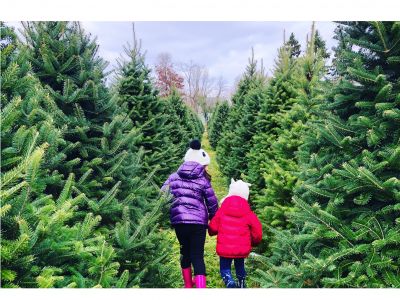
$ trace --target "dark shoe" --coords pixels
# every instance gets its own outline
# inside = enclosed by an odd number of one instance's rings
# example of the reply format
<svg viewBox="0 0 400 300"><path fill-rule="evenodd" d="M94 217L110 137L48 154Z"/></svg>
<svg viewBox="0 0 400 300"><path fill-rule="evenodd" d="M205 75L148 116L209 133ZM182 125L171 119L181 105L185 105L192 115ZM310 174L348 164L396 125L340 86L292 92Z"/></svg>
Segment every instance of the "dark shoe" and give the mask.
<svg viewBox="0 0 400 300"><path fill-rule="evenodd" d="M223 278L224 283L227 288L236 288L236 283L232 277L233 276L225 275Z"/></svg>
<svg viewBox="0 0 400 300"><path fill-rule="evenodd" d="M246 288L245 277L239 277L238 279L237 288Z"/></svg>

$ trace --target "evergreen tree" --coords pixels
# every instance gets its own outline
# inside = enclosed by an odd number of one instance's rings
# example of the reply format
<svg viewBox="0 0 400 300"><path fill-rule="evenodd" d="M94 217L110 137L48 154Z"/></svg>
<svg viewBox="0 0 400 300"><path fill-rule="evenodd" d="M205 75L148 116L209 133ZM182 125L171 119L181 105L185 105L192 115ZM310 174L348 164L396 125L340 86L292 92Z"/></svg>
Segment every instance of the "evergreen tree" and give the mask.
<svg viewBox="0 0 400 300"><path fill-rule="evenodd" d="M67 153L67 158L73 163L67 164L58 164L57 169L65 176L67 171L74 173L77 180L70 184L70 189L82 199L76 203L78 208L75 213L67 218L66 222L81 224L92 223L87 219L89 215L96 220L92 230L88 232L88 238L97 244L92 246L101 257L93 256L93 260L87 258L93 267L80 263L76 256L84 258L88 255L85 251L77 253L68 248L71 260L52 261L51 265L55 265L64 272L65 281L59 282L58 287L72 283L82 287L98 284L109 287L123 284L116 281L120 275L124 280L124 284L135 285L145 285L147 279L155 285L158 281L151 281L160 271L160 267L145 268L152 263L151 253L162 253L163 248L169 249L171 241L156 232L150 235L149 231L158 228L157 219L149 217L155 210L154 206L164 200L158 197L158 188L152 185L154 170L149 171L149 167L143 164L147 154L140 150L144 136L143 128L134 123L129 114L129 110L119 102L119 97L110 97L105 85L104 62L97 54L98 46L93 39L80 28L79 23L63 22L34 22L25 24L26 52L35 72L45 87L55 99L54 116L58 127L62 128L66 142L62 146L61 153ZM147 244L147 248L137 252L135 260L126 265L126 259L115 234L124 214L129 217L129 227L140 228L140 239L131 239L131 245ZM111 275L101 274L102 282L88 280L99 273L106 264L110 264ZM54 194L60 189L55 183L45 187ZM160 264L170 261L170 257L163 255ZM42 263L55 256L44 257L42 252L40 258ZM103 234L101 239L92 239L99 231ZM72 235L69 243L78 238ZM139 226L144 221L145 225Z"/></svg>
<svg viewBox="0 0 400 300"><path fill-rule="evenodd" d="M200 139L198 125L192 118L192 116L189 111L189 107L184 103L177 89L172 89L171 94L165 99L166 105L166 113L168 116L167 126L169 129L169 135L172 142L176 147L177 151L175 155L178 159L176 160L176 164L179 164L184 155L187 151L190 140L196 138Z"/></svg>
<svg viewBox="0 0 400 300"><path fill-rule="evenodd" d="M187 119L191 117L188 110L181 101L179 94L175 91L166 99L159 98L151 83L149 75L150 71L145 64L144 57L141 53L139 44L136 40L132 49L125 49L129 60L120 62L119 77L116 86L116 102L124 122L139 133L141 137L135 141L134 148L139 148L142 153L140 163L141 176L147 179L136 181L138 186L130 191L123 204L130 204L123 208L122 219L115 226L116 252L123 269L129 270L130 276L130 285L145 287L170 287L176 284L174 280L179 272L171 262L173 253L171 251L173 240L161 231L159 222L165 223L165 216L167 200L159 197L158 186L177 167L183 156L182 152L186 150L185 140L194 131L194 127L189 129ZM155 189L151 184L154 180L156 184Z"/></svg>
<svg viewBox="0 0 400 300"><path fill-rule="evenodd" d="M283 112L290 108L298 94L297 90L294 84L294 72L297 62L290 57L290 53L284 45L278 51L278 56L275 62L275 68L273 76L266 89L265 96L255 123L256 127L256 133L253 138L253 146L246 155L248 167L248 172L246 175L246 179L253 184L252 191L257 193L265 187L265 180L263 176L265 167L264 163L269 156L271 144L277 139L277 132L278 124L281 120L280 112Z"/></svg>
<svg viewBox="0 0 400 300"><path fill-rule="evenodd" d="M186 129L182 118L186 117L185 116L185 108L179 94L173 89L170 95L165 101L165 113L168 117L165 126L168 130L169 135L171 142L174 146L175 154L171 151L169 152L171 156L178 157L182 158L186 150L188 144L190 140L190 133ZM177 159L174 163L176 169L181 161L182 160Z"/></svg>
<svg viewBox="0 0 400 300"><path fill-rule="evenodd" d="M237 90L232 99L232 107L229 113L220 139L217 146L217 159L224 175L228 178L240 178L242 173L246 173L247 165L245 154L252 148L251 139L255 131L254 125L256 116L263 98L265 78L256 70L257 63L254 59L254 53L249 60L249 64L243 77L239 83Z"/></svg>
<svg viewBox="0 0 400 300"><path fill-rule="evenodd" d="M104 83L105 79L104 69L106 64L97 54L98 46L93 38L82 30L78 22L29 22L24 24L25 30L25 38L28 44L27 51L34 70L44 86L56 100L57 106L57 124L64 129L67 142L63 150L71 160L71 164L61 164L56 167L63 173L72 171L77 177L76 187L86 195L86 201L80 209L102 215L102 224L113 227L122 214L122 201L130 202L135 198L135 209L143 207L148 201L148 193L137 188L143 186L141 178L145 172L142 167L140 161L142 154L137 146L142 136L139 129L134 127L131 121L126 117L127 113L120 109L116 102L116 97L111 98ZM117 197L119 187L121 191Z"/></svg>
<svg viewBox="0 0 400 300"><path fill-rule="evenodd" d="M295 154L302 143L302 137L308 129L306 123L311 119L315 117L315 111L322 100L322 90L324 83L321 79L325 72L324 61L320 53L314 53L314 40L315 34L313 26L311 33L311 38L303 57L298 58L296 66L293 70L291 83L296 90L296 98L293 99L293 103L284 105L284 109L276 112L276 123L273 129L277 139L269 138L270 143L267 149L267 155L259 159L263 178L265 182L265 186L262 190L258 191L258 197L253 201L256 207L256 211L265 226L266 242L266 248L274 240L274 236L268 228L272 227L280 230L289 228L293 225L287 221L288 213L293 211L293 207L292 198L295 187L299 184L298 179L299 168L297 159ZM262 141L267 135L263 132L259 141Z"/></svg>
<svg viewBox="0 0 400 300"><path fill-rule="evenodd" d="M98 46L90 34L86 34L77 22L28 22L23 24L25 30L23 32L27 45L28 58L32 65L32 69L43 85L47 89L57 105L56 122L63 127L64 137L67 142L63 150L67 156L68 163L62 163L58 165L58 170L66 178L70 172L77 176L79 189L89 197L103 197L109 190L100 188L104 179L100 175L101 171L97 169L104 160L100 152L102 132L104 123L111 120L113 112L109 95L104 83L106 62L97 55Z"/></svg>
<svg viewBox="0 0 400 300"><path fill-rule="evenodd" d="M57 195L47 193L48 185L55 185L60 178L53 167L66 156L58 154L65 144L61 131L56 126L54 113L56 105L33 75L25 52L17 48L17 40L13 30L1 23L1 84L2 88L1 101L2 110L1 115L2 130L1 137L2 174L1 179L1 216L2 220L1 241L1 257L2 261L1 280L2 287L31 287L76 286L71 270L77 274L91 286L98 284L110 286L119 279L113 275L118 266L111 258L104 260L100 257L110 248L105 241L105 236L98 232L94 235L94 228L101 218L88 213L83 222L69 222L78 216L77 205L83 201L84 195L74 192L74 175L70 174L61 192ZM105 270L108 268L107 274L99 272L91 272L95 266Z"/></svg>
<svg viewBox="0 0 400 300"><path fill-rule="evenodd" d="M211 146L215 149L221 137L222 132L224 125L227 120L229 112L230 107L227 101L223 101L222 103L217 103L216 107L215 107L208 125L208 136L210 143Z"/></svg>
<svg viewBox="0 0 400 300"><path fill-rule="evenodd" d="M201 138L205 129L204 126L197 113L196 113L191 109L189 109L189 119L190 119L189 123L189 127L191 132L194 132L194 138L197 139L201 140Z"/></svg>
<svg viewBox="0 0 400 300"><path fill-rule="evenodd" d="M290 58L296 58L300 56L301 52L300 47L301 49L301 47L298 41L295 37L294 33L292 32L287 42L285 42L285 46L290 53Z"/></svg>
<svg viewBox="0 0 400 300"><path fill-rule="evenodd" d="M297 210L289 219L296 227L289 231L277 232L277 241L273 244L274 254L268 260L269 272L259 271L261 286L362 287L400 287L399 258L400 231L398 213L400 195L399 176L400 172L399 145L400 129L398 125L400 98L399 82L400 70L399 58L400 22L346 22L339 26L344 40L339 41L345 47L339 47L336 60L339 79L321 106L318 118L312 121L299 152L301 184L293 197Z"/></svg>
<svg viewBox="0 0 400 300"><path fill-rule="evenodd" d="M322 58L327 59L330 57L330 53L327 51L326 47L326 43L322 38L318 30L315 31L314 44L314 51L316 54L319 50L320 52L320 56L321 54Z"/></svg>
<svg viewBox="0 0 400 300"><path fill-rule="evenodd" d="M142 139L138 145L144 152L143 162L144 170L148 173L156 169L154 180L159 186L174 169L177 157L176 156L177 152L176 147L172 144L166 123L168 121L166 113L166 104L157 96L157 91L153 86L150 79L150 70L145 64L144 57L140 50L140 44L135 40L134 45L131 49L125 48L125 53L128 58L126 61L120 61L119 71L119 77L117 91L120 105L126 110L135 127L139 128L142 135Z"/></svg>

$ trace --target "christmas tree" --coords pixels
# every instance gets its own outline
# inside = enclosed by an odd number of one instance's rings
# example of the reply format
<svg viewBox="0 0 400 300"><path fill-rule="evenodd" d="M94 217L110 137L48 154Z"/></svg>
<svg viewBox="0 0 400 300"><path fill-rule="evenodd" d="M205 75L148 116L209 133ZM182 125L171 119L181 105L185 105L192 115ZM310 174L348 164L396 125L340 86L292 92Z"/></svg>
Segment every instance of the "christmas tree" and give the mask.
<svg viewBox="0 0 400 300"><path fill-rule="evenodd" d="M257 62L254 58L254 53L249 60L249 64L246 69L245 73L240 81L236 92L232 98L232 107L230 110L219 141L217 147L217 159L224 175L228 178L240 178L242 173L245 173L247 169L247 164L245 155L252 146L251 140L256 130L254 126L255 119L263 98L265 77L257 69Z"/></svg>
<svg viewBox="0 0 400 300"><path fill-rule="evenodd" d="M190 131L194 133L194 138L201 140L202 135L205 129L203 124L198 115L198 114L191 109L188 110L189 116L189 122L187 125L190 129Z"/></svg>
<svg viewBox="0 0 400 300"><path fill-rule="evenodd" d="M318 30L315 31L314 42L314 51L316 54L319 50L321 56L323 59L327 59L330 57L330 53L327 51L326 47L326 43L322 38Z"/></svg>
<svg viewBox="0 0 400 300"><path fill-rule="evenodd" d="M112 104L107 90L104 83L106 62L98 56L98 46L90 34L86 34L77 22L23 22L28 59L32 65L32 69L43 85L57 104L57 123L63 126L64 137L67 142L63 150L67 156L68 163L59 164L58 169L65 178L72 172L77 176L79 188L89 196L104 196L107 191L98 188L102 185L103 178L98 178L97 166L101 164L103 159L99 153L102 134L102 127L105 122L110 122L113 113Z"/></svg>
<svg viewBox="0 0 400 300"><path fill-rule="evenodd" d="M252 140L253 145L246 154L246 159L248 167L248 171L246 174L246 179L253 184L252 190L257 193L265 187L265 181L263 174L265 166L263 163L269 156L271 144L277 139L277 131L281 117L279 113L284 111L291 107L297 96L297 91L294 85L294 71L296 67L296 60L291 58L291 54L290 50L284 44L278 51L278 56L275 62L275 67L273 77L266 88L264 99L261 105L260 110L255 123L256 131Z"/></svg>
<svg viewBox="0 0 400 300"><path fill-rule="evenodd" d="M289 38L289 39L285 44L286 49L290 52L290 58L298 58L301 53L301 49L300 51L301 46L298 41L295 37L294 33L292 32Z"/></svg>
<svg viewBox="0 0 400 300"><path fill-rule="evenodd" d="M211 146L215 149L221 137L221 135L223 128L228 116L230 107L226 100L221 103L217 103L216 107L215 107L213 112L211 118L208 123L208 136L210 143Z"/></svg>
<svg viewBox="0 0 400 300"><path fill-rule="evenodd" d="M166 110L166 104L158 96L158 91L154 88L150 79L150 69L146 66L143 54L141 53L140 44L135 38L133 47L124 48L127 59L119 62L117 90L120 105L126 110L135 127L139 128L142 135L142 139L138 145L144 151L143 164L147 173L155 171L154 181L159 185L162 184L175 167L177 151L176 146L172 144L168 128L166 126L167 119Z"/></svg>
<svg viewBox="0 0 400 300"><path fill-rule="evenodd" d="M36 248L31 250L38 259L39 266L31 283L41 277L39 286L71 286L86 287L99 286L108 287L129 285L166 284L155 279L162 272L176 272L164 266L171 260L167 251L171 245L170 239L157 231L161 207L165 200L158 197L158 187L153 186L153 173L142 162L145 158L145 152L140 150L143 137L142 127L137 126L130 117L129 110L118 102L120 98L110 96L105 84L104 61L97 56L98 44L81 29L79 23L61 22L35 22L24 24L27 46L22 49L26 55L25 60L32 63L32 69L44 87L55 100L51 108L55 129L48 132L64 134L55 158L59 158L53 163L55 176L59 172L63 175L45 185L45 191L64 200L50 200L44 203L53 209L47 214L39 214L37 222L29 225L33 227L42 222L48 222L53 235L43 237L43 243L36 244L40 252L35 254ZM146 248L136 252L136 256L127 262L121 241L117 239L116 234L122 223L132 228L137 228L133 236L129 236L130 246L134 248L146 244ZM53 225L51 215L64 214L68 214ZM51 266L52 269L39 272L43 266ZM154 256L160 253L160 258L153 264ZM68 162L63 164L60 160L65 158ZM84 248L71 248L74 244ZM79 232L84 232L84 236L79 236ZM58 203L55 207L51 201Z"/></svg>
<svg viewBox="0 0 400 300"><path fill-rule="evenodd" d="M77 210L78 204L84 201L84 195L74 190L74 175L70 174L61 192L57 195L47 193L56 182L61 179L55 168L65 157L61 150L65 143L61 130L57 126L53 112L58 112L54 101L42 87L39 81L32 73L24 49L18 49L18 43L14 31L1 22L1 75L2 91L1 100L2 142L1 153L2 157L1 216L2 220L1 243L1 257L2 261L1 282L3 287L31 287L76 286L72 273L79 273L82 279L92 286L99 284L110 286L119 279L113 273L118 267L112 259L99 261L100 257L109 247L105 241L105 236L98 232L94 235L94 228L101 218L88 213L83 222L70 222L79 216ZM108 275L90 271L95 266L104 269L109 268Z"/></svg>
<svg viewBox="0 0 400 300"><path fill-rule="evenodd" d="M168 116L168 120L166 125L168 129L170 138L172 142L176 148L176 152L175 157L177 157L176 163L179 164L182 160L188 148L189 141L195 138L200 139L199 133L199 129L197 129L197 120L195 123L190 112L190 108L184 103L177 89L172 89L171 94L165 99L166 109L166 113Z"/></svg>
<svg viewBox="0 0 400 300"><path fill-rule="evenodd" d="M296 92L292 102L283 104L280 111L276 112L276 121L272 134L276 134L276 138L272 137L266 132L261 133L258 139L267 150L265 156L258 158L260 165L265 186L258 194L254 201L257 213L265 226L266 242L266 248L274 240L274 236L269 227L281 230L292 227L291 223L287 220L288 214L294 210L292 201L293 191L299 183L298 178L299 168L296 153L302 142L302 138L308 128L305 124L315 116L315 111L322 100L323 88L327 83L321 80L326 72L322 52L314 53L314 37L316 36L313 25L311 32L311 38L307 46L304 56L298 58L296 65L292 70L291 83Z"/></svg>
<svg viewBox="0 0 400 300"><path fill-rule="evenodd" d="M269 271L259 271L261 286L360 287L400 287L399 276L399 243L400 239L398 211L399 207L399 141L400 129L398 125L400 97L398 82L400 74L399 56L400 22L346 22L339 25L339 45L335 61L338 77L332 90L327 93L326 99L319 108L318 118L311 121L299 153L301 185L296 189L293 199L297 210L289 217L295 228L288 231L275 231L278 240L272 245L274 253L267 261Z"/></svg>

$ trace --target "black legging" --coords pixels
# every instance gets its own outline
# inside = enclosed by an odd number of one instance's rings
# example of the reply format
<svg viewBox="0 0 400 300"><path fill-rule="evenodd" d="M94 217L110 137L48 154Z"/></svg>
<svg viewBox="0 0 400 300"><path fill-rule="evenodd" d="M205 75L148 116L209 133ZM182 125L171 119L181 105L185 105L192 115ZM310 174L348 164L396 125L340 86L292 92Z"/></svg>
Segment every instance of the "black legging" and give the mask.
<svg viewBox="0 0 400 300"><path fill-rule="evenodd" d="M204 260L204 249L206 234L207 226L203 225L195 224L179 224L174 226L176 234L180 244L180 263L182 268L187 268L193 265L194 271L194 275L206 275L206 272Z"/></svg>

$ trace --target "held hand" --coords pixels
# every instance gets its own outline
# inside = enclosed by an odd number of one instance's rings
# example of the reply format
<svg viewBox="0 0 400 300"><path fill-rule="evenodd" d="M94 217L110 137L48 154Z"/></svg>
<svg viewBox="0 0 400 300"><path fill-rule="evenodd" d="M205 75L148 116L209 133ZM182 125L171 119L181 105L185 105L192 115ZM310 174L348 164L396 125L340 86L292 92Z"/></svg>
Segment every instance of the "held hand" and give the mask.
<svg viewBox="0 0 400 300"><path fill-rule="evenodd" d="M218 232L217 231L213 231L209 226L208 231L209 236L213 236L217 235Z"/></svg>

